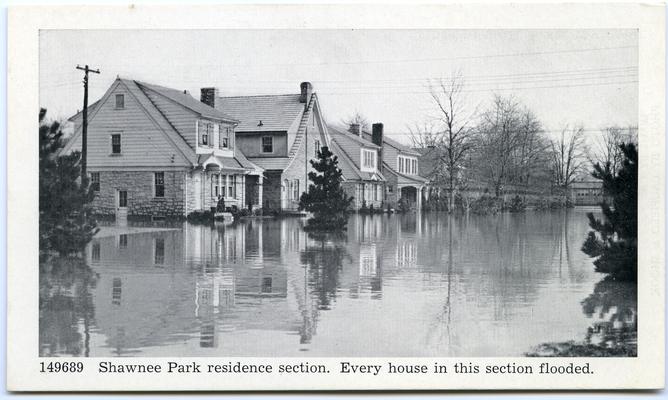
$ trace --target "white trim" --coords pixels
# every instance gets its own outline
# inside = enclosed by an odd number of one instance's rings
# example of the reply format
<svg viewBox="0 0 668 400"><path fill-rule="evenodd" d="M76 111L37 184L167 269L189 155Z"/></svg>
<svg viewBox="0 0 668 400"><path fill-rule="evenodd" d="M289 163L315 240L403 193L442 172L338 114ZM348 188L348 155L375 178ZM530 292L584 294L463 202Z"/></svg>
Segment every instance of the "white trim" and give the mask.
<svg viewBox="0 0 668 400"><path fill-rule="evenodd" d="M364 147L360 148L360 170L364 172L376 172L377 168L377 151L368 149ZM373 163L373 167L369 167L365 165L365 153L369 153L372 154Z"/></svg>

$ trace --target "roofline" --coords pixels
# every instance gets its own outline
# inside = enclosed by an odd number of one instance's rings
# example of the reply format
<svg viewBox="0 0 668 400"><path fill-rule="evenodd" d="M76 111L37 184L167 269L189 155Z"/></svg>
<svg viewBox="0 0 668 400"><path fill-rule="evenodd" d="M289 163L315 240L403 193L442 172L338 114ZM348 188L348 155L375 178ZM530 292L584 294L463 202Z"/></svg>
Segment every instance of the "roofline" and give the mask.
<svg viewBox="0 0 668 400"><path fill-rule="evenodd" d="M142 87L152 91L157 94L166 99L203 117L217 120L226 122L230 122L234 124L238 124L242 121L232 118L234 117L228 117L224 118L217 116L202 113L198 111L187 105L177 101L163 94L151 87L152 86L160 87L169 90L179 90L177 89L171 88L140 81L134 80L135 84L142 86ZM209 106L208 104L203 103L201 104L207 107L212 108L213 111L219 111Z"/></svg>

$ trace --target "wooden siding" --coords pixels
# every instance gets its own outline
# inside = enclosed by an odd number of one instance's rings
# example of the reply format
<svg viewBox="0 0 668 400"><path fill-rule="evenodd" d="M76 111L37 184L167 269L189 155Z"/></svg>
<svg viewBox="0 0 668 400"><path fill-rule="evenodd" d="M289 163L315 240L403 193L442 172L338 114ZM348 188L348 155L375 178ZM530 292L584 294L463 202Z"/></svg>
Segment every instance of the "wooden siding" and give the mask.
<svg viewBox="0 0 668 400"><path fill-rule="evenodd" d="M105 167L170 166L188 166L187 162L166 136L164 132L155 124L135 98L126 89L123 85L117 85L103 103L99 105L99 110L90 118L88 126L88 168ZM121 155L111 155L111 134L121 133ZM125 94L125 109L115 109L115 94ZM72 149L81 150L81 136L79 135L73 144Z"/></svg>
<svg viewBox="0 0 668 400"><path fill-rule="evenodd" d="M256 134L247 134L249 133L236 134L236 144L243 154L247 157L256 157L260 158L265 157L287 157L288 150L287 141L287 136L285 132L266 132L268 133ZM273 136L273 153L262 153L262 136Z"/></svg>

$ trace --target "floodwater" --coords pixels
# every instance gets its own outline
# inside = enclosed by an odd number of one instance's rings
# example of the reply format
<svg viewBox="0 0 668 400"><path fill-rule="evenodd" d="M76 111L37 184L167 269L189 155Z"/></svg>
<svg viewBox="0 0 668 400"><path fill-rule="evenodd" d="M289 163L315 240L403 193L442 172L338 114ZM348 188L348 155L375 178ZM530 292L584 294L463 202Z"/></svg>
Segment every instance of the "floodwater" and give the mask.
<svg viewBox="0 0 668 400"><path fill-rule="evenodd" d="M84 260L55 260L40 266L40 356L401 356L521 356L543 342L594 341L622 325L636 324L636 294L634 286L602 281L603 276L594 272L592 260L579 250L589 228L584 210L572 210L487 216L451 216L439 213L396 215L352 215L344 237L315 237L303 231L304 219L256 219L212 227L184 223L171 230L150 231L113 229L89 243Z"/></svg>

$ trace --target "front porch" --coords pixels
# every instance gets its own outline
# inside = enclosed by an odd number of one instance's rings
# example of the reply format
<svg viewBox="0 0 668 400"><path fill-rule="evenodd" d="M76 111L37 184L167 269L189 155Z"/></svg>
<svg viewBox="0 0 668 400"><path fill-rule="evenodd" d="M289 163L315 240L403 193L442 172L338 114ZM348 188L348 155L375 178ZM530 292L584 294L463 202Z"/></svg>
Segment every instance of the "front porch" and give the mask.
<svg viewBox="0 0 668 400"><path fill-rule="evenodd" d="M225 211L236 211L244 208L252 211L261 208L262 200L262 176L241 168L223 168L214 164L210 164L202 168L196 168L190 175L190 181L188 187L187 213L194 211L209 211L221 207Z"/></svg>

